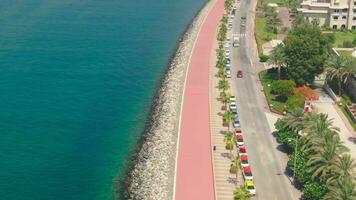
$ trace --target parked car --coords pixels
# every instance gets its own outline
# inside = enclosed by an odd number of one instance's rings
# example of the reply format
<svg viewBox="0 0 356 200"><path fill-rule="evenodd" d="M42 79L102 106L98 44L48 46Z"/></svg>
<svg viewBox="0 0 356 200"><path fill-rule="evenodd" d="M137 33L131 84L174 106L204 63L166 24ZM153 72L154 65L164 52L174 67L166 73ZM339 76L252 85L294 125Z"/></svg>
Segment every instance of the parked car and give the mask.
<svg viewBox="0 0 356 200"><path fill-rule="evenodd" d="M233 127L236 128L241 127L240 122L240 121L235 119L233 122Z"/></svg>
<svg viewBox="0 0 356 200"><path fill-rule="evenodd" d="M235 135L236 143L238 146L243 146L244 144L244 142L242 134L237 134Z"/></svg>
<svg viewBox="0 0 356 200"><path fill-rule="evenodd" d="M254 185L253 181L246 181L246 185L247 189L250 193L252 196L256 195L256 189Z"/></svg>
<svg viewBox="0 0 356 200"><path fill-rule="evenodd" d="M230 101L230 105L236 106L236 101Z"/></svg>
<svg viewBox="0 0 356 200"><path fill-rule="evenodd" d="M247 167L243 167L243 168L242 172L243 170L243 175L245 179L245 180L252 181L253 179L252 171L250 166L245 166Z"/></svg>
<svg viewBox="0 0 356 200"><path fill-rule="evenodd" d="M236 95L231 94L230 97L230 101L236 101L235 96Z"/></svg>
<svg viewBox="0 0 356 200"><path fill-rule="evenodd" d="M231 78L232 76L231 75L231 71L230 70L226 70L226 78Z"/></svg>
<svg viewBox="0 0 356 200"><path fill-rule="evenodd" d="M230 64L226 64L226 69L229 70L231 69L231 65Z"/></svg>
<svg viewBox="0 0 356 200"><path fill-rule="evenodd" d="M247 155L246 147L244 146L239 146L239 154L240 156L245 155Z"/></svg>
<svg viewBox="0 0 356 200"><path fill-rule="evenodd" d="M231 62L230 58L226 58L226 64L230 64Z"/></svg>
<svg viewBox="0 0 356 200"><path fill-rule="evenodd" d="M241 155L240 158L241 163L242 167L244 167L249 166L248 157L247 155Z"/></svg>
<svg viewBox="0 0 356 200"><path fill-rule="evenodd" d="M230 105L230 111L235 114L237 113L237 109L236 105Z"/></svg>
<svg viewBox="0 0 356 200"><path fill-rule="evenodd" d="M235 132L238 133L242 133L242 131L241 127L236 127L238 128L234 128Z"/></svg>
<svg viewBox="0 0 356 200"><path fill-rule="evenodd" d="M243 78L243 72L240 70L238 70L237 74L237 78Z"/></svg>

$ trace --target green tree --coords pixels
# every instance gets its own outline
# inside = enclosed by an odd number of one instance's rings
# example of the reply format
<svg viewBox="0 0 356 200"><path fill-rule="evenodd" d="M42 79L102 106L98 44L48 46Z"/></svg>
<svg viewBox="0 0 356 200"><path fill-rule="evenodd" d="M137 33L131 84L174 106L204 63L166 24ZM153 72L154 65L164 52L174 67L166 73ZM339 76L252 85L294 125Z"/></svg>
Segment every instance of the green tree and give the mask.
<svg viewBox="0 0 356 200"><path fill-rule="evenodd" d="M227 110L227 104L231 102L230 101L231 94L223 92L222 91L222 95L220 97L221 102L224 104L224 109L222 110Z"/></svg>
<svg viewBox="0 0 356 200"><path fill-rule="evenodd" d="M230 150L230 159L233 159L233 156L232 151L234 147L234 143L235 139L234 134L230 133L226 134L224 138L225 144L225 148L229 150Z"/></svg>
<svg viewBox="0 0 356 200"><path fill-rule="evenodd" d="M325 195L323 199L326 200L355 200L356 198L356 192L354 180L353 181L352 177L346 177L342 179L334 181L333 183L328 186L328 188L329 192Z"/></svg>
<svg viewBox="0 0 356 200"><path fill-rule="evenodd" d="M244 186L241 186L234 191L234 200L249 200L251 197L251 195L246 186L242 185Z"/></svg>
<svg viewBox="0 0 356 200"><path fill-rule="evenodd" d="M281 69L281 67L285 66L285 61L284 48L282 44L278 44L272 51L270 56L269 63L278 67L278 79L280 79Z"/></svg>
<svg viewBox="0 0 356 200"><path fill-rule="evenodd" d="M294 109L286 115L283 119L285 122L284 128L287 128L296 131L296 132L303 129L305 125L306 119L303 109Z"/></svg>
<svg viewBox="0 0 356 200"><path fill-rule="evenodd" d="M230 111L226 111L223 115L223 119L224 123L226 123L228 126L228 132L230 131L230 127L231 123L234 118L234 114Z"/></svg>
<svg viewBox="0 0 356 200"><path fill-rule="evenodd" d="M302 198L306 200L319 200L323 198L327 192L327 188L326 185L318 182L310 182L312 183L308 183L304 186Z"/></svg>
<svg viewBox="0 0 356 200"><path fill-rule="evenodd" d="M354 177L354 171L356 167L356 163L355 163L354 159L352 159L350 154L346 153L348 154L343 154L339 157L337 158L335 163L334 164L334 170L333 170L335 173L335 179L339 179L347 177Z"/></svg>
<svg viewBox="0 0 356 200"><path fill-rule="evenodd" d="M232 160L230 167L230 173L235 174L236 176L236 184L238 179L238 174L241 170L242 169L241 164L240 158L239 155L235 157L236 158Z"/></svg>
<svg viewBox="0 0 356 200"><path fill-rule="evenodd" d="M327 182L332 179L334 174L333 167L336 161L337 156L342 153L343 153L347 150L345 146L343 146L336 132L330 130L325 132L323 138L315 139L314 146L310 147L310 148L314 153L310 158L308 162L309 169L312 174L312 180L320 179L322 181Z"/></svg>
<svg viewBox="0 0 356 200"><path fill-rule="evenodd" d="M345 85L349 79L356 75L356 63L354 59L355 58L351 58L344 56L340 55L342 56L334 56L327 62L325 71L326 75L326 80L329 82L333 80L337 81L339 96L343 95L342 94L343 89L342 89L344 84Z"/></svg>
<svg viewBox="0 0 356 200"><path fill-rule="evenodd" d="M219 68L218 73L218 77L222 79L225 79L226 75L225 70L224 68Z"/></svg>
<svg viewBox="0 0 356 200"><path fill-rule="evenodd" d="M277 80L279 81L274 81L271 86L271 91L273 94L277 94L282 96L286 96L286 97L290 96L294 94L294 92L296 85L294 81L292 80Z"/></svg>
<svg viewBox="0 0 356 200"><path fill-rule="evenodd" d="M298 26L290 31L285 40L285 45L284 49L286 66L288 67L287 74L299 85L303 85L307 83L312 83L317 75L323 72L324 68L324 64L327 56L326 44L321 39L322 35L320 29L310 25Z"/></svg>
<svg viewBox="0 0 356 200"><path fill-rule="evenodd" d="M230 88L229 82L226 80L220 80L218 84L219 91L220 90L222 90L224 92Z"/></svg>

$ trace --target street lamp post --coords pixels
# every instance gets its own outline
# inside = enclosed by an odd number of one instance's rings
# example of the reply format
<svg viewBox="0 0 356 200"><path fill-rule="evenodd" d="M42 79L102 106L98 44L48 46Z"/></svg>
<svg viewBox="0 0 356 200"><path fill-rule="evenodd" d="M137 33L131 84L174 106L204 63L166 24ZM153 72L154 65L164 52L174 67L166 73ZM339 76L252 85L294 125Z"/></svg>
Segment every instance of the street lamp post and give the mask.
<svg viewBox="0 0 356 200"><path fill-rule="evenodd" d="M302 133L301 131L298 131L297 135L296 133L295 144L295 153L294 162L293 177L293 181L295 182L296 166L297 162L296 164L297 159L298 141L298 134L299 136L303 134ZM289 139L288 142L290 142L293 140Z"/></svg>

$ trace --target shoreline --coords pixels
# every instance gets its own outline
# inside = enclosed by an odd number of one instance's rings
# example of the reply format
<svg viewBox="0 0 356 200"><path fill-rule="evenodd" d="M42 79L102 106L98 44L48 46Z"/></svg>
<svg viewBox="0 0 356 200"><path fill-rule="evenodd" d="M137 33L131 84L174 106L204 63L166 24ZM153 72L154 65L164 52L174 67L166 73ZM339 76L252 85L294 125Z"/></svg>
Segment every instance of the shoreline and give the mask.
<svg viewBox="0 0 356 200"><path fill-rule="evenodd" d="M202 24L209 11L212 6L212 0L208 0L202 6L186 29L178 43L174 54L173 53L165 73L161 80L154 99L146 128L136 154L133 158L133 164L128 170L126 186L126 197L129 199L171 199L173 195L176 160L178 132L182 98L187 69L192 50Z"/></svg>

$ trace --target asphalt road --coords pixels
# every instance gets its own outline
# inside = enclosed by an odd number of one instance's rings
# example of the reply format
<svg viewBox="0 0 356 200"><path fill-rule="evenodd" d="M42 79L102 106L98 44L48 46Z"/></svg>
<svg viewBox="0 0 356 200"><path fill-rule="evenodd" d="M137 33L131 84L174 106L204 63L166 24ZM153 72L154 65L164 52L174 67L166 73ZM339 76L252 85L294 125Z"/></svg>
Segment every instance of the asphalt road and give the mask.
<svg viewBox="0 0 356 200"><path fill-rule="evenodd" d="M237 13L234 19L233 32L241 34L240 41L240 46L236 48L232 47L232 65L231 69L232 73L232 90L236 95L239 115L250 164L252 168L253 175L257 193L254 199L273 200L295 200L298 193L292 184L290 180L285 174L286 156L277 149L277 144L272 134L265 114L267 111L267 105L264 98L258 78L258 72L264 67L257 61L256 48L254 42L254 11L253 7L256 0L241 0L240 5L237 9ZM241 15L246 16L246 26L245 30L240 28L241 19ZM236 78L237 70L242 70L244 74L244 78Z"/></svg>

